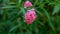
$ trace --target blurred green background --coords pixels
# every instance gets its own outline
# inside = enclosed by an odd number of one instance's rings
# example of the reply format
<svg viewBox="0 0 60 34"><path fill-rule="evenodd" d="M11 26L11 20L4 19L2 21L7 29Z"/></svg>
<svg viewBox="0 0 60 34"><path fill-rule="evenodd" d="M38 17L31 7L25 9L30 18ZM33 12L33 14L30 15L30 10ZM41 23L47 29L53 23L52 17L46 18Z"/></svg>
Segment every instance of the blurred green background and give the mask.
<svg viewBox="0 0 60 34"><path fill-rule="evenodd" d="M60 34L60 0L30 0L28 1L32 2L33 6L31 7L34 7L36 12L37 16L36 20L31 24L27 25L25 22L24 17L24 15L27 9L24 8L24 3L27 1L25 0L0 0L0 34Z"/></svg>

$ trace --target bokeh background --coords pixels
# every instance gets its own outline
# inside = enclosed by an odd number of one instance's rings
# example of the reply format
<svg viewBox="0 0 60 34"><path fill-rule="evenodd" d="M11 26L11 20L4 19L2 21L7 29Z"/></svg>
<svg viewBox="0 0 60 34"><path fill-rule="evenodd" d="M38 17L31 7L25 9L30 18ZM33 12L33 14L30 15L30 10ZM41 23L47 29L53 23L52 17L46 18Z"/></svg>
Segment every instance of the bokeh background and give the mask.
<svg viewBox="0 0 60 34"><path fill-rule="evenodd" d="M24 3L28 0L0 0L0 34L60 34L60 0L30 0L28 1L32 2L33 6L28 9L30 9L34 7L35 11L36 11L37 17L33 23L28 25L29 24L26 24L24 19L24 15L26 11L27 10L29 10L24 8Z"/></svg>

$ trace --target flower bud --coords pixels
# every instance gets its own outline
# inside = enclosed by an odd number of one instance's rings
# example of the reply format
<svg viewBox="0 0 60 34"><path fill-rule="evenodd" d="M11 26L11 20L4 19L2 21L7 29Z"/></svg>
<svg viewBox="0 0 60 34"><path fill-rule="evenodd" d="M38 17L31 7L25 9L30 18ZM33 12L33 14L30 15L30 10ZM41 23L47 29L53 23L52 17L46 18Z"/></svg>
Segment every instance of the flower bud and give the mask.
<svg viewBox="0 0 60 34"><path fill-rule="evenodd" d="M24 5L25 8L27 8L33 5L32 4L30 1L26 1Z"/></svg>

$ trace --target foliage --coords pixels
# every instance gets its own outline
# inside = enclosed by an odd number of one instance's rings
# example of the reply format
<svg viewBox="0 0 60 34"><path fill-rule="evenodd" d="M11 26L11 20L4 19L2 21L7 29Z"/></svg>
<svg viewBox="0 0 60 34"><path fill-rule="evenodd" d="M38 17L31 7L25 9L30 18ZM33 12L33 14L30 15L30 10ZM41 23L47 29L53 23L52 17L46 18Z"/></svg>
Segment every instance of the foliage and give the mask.
<svg viewBox="0 0 60 34"><path fill-rule="evenodd" d="M33 6L31 7L34 7L36 12L37 16L36 20L31 24L29 24L29 25L25 23L24 16L24 15L26 11L27 10L29 9L25 9L24 6L24 2L26 2L26 0L0 0L0 34L60 34L60 0L28 0L32 2ZM31 8L30 6L29 10Z"/></svg>

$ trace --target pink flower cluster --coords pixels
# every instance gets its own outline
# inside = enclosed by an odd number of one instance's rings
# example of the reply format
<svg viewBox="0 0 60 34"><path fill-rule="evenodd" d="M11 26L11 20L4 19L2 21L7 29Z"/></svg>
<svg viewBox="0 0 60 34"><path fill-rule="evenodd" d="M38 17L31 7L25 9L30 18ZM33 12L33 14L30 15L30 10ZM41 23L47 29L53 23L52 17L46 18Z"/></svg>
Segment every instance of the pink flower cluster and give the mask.
<svg viewBox="0 0 60 34"><path fill-rule="evenodd" d="M31 24L36 18L36 14L34 9L29 9L31 10L27 10L27 12L25 14L25 23L27 24ZM32 6L32 3L28 1L26 1L24 5L25 8Z"/></svg>
<svg viewBox="0 0 60 34"><path fill-rule="evenodd" d="M27 8L33 5L32 4L30 1L26 1L24 5L25 8Z"/></svg>
<svg viewBox="0 0 60 34"><path fill-rule="evenodd" d="M28 10L25 14L25 20L27 24L31 24L35 19L36 18L36 14L34 10L32 9L30 10Z"/></svg>

